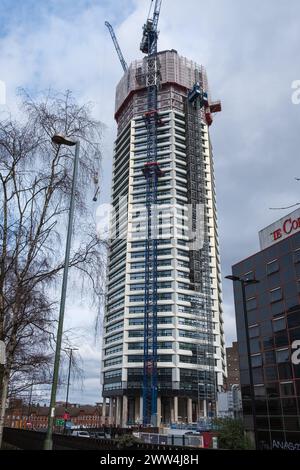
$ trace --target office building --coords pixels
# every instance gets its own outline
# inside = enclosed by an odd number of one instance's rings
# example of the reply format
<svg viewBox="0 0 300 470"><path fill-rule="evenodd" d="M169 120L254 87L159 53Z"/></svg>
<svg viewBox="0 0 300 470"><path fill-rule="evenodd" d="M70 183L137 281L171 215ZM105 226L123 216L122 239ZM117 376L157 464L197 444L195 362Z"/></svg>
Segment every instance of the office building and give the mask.
<svg viewBox="0 0 300 470"><path fill-rule="evenodd" d="M233 275L245 280L257 279L258 283L245 285L245 292L250 348L250 358L253 380L253 389L250 378L241 282L234 282L234 290L240 369L240 376L244 418L247 430L257 432L258 443L260 448L293 450L300 449L300 350L298 354L300 343L300 303L299 299L300 287L300 209L293 212L260 231L260 251L234 265L232 269ZM252 411L253 399L255 407L254 418Z"/></svg>
<svg viewBox="0 0 300 470"><path fill-rule="evenodd" d="M212 147L210 141L208 121L203 110L192 108L187 101L187 94L198 80L207 91L207 81L204 68L172 51L159 52L161 84L158 94L157 159L162 174L158 183L158 257L157 303L158 307L158 423L192 422L215 411L216 391L222 389L226 370L221 293L220 262ZM145 84L146 59L132 62L117 86L115 116L118 126L113 165L111 238L109 255L106 308L104 322L103 355L103 397L110 400L110 421L122 426L142 422L142 401L144 334L145 229L146 221L145 202L146 182L143 170L147 155L147 135L144 115L147 110L147 90Z"/></svg>

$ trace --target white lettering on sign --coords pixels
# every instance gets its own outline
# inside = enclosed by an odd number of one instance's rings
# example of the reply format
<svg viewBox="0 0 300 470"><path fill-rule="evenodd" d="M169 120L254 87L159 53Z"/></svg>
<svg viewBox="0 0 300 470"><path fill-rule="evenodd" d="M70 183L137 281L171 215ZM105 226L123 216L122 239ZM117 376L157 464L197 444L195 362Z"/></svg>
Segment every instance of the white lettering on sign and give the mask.
<svg viewBox="0 0 300 470"><path fill-rule="evenodd" d="M266 248L279 241L280 241L297 232L300 231L300 209L296 209L296 210L284 217L265 228L260 231L259 234L260 246L261 250Z"/></svg>
<svg viewBox="0 0 300 470"><path fill-rule="evenodd" d="M300 450L300 443L296 443L285 441L279 441L273 440L272 444L272 448L274 449L291 450Z"/></svg>
<svg viewBox="0 0 300 470"><path fill-rule="evenodd" d="M295 365L299 365L300 363L300 340L294 340L291 345L291 349L293 350L295 349L291 356L291 362Z"/></svg>

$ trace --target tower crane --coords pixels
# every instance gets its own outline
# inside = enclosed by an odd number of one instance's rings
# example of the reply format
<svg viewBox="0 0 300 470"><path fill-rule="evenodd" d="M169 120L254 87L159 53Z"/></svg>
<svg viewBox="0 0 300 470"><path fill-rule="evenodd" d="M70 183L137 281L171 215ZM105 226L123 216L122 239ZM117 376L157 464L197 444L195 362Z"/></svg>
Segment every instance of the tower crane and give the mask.
<svg viewBox="0 0 300 470"><path fill-rule="evenodd" d="M144 351L143 374L143 424L157 426L157 407L158 385L157 360L157 246L157 192L158 180L163 174L157 161L157 126L161 125L157 109L157 97L160 84L160 70L157 52L157 45L158 33L157 28L162 0L155 0L152 19L149 15L143 29L143 34L140 49L146 55L147 110L144 115L147 134L147 158L143 171L146 181L146 201L147 223L145 246L145 283L144 306Z"/></svg>
<svg viewBox="0 0 300 470"><path fill-rule="evenodd" d="M106 25L109 31L115 47L117 53L122 67L124 72L125 72L128 70L128 66L125 60L121 50L115 34L112 26L111 25L108 21L105 21L105 27Z"/></svg>

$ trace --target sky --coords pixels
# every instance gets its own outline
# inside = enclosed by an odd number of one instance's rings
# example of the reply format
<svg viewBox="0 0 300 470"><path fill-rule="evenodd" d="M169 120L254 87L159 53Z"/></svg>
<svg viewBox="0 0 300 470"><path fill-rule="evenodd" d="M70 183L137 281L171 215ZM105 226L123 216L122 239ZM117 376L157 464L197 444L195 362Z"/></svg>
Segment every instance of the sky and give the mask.
<svg viewBox="0 0 300 470"><path fill-rule="evenodd" d="M159 50L172 49L206 67L212 98L222 100L222 112L216 116L210 130L214 153L220 247L222 264L222 277L230 273L232 264L258 251L258 231L291 210L273 211L269 207L283 207L300 202L300 182L294 178L300 176L299 159L300 137L300 105L293 100L293 83L300 79L299 56L300 32L299 24L300 4L297 0L221 0L163 0L159 25ZM0 80L6 84L6 105L0 104L0 111L16 112L18 87L24 87L34 94L50 88L57 90L71 89L80 102L93 102L93 115L106 125L102 143L103 165L100 203L109 202L113 143L116 133L114 118L114 89L123 72L104 21L108 20L113 25L127 63L141 56L139 46L142 26L149 10L150 0L13 0L0 0ZM71 387L70 400L85 403L100 401L100 338L95 342L93 331L95 312L88 309L85 300L76 300L69 294L66 316L66 328L77 327L80 355L85 374L82 386L77 382ZM223 291L225 330L227 345L236 338L231 281L223 280ZM60 390L61 399L65 392ZM84 339L79 340L80 333Z"/></svg>

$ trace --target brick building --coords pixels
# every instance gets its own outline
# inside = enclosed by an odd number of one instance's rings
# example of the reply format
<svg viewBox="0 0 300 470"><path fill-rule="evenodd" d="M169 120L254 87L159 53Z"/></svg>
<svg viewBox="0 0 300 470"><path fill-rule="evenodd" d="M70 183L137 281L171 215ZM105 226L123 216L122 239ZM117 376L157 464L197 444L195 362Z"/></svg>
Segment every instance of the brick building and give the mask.
<svg viewBox="0 0 300 470"><path fill-rule="evenodd" d="M47 427L49 407L37 404L28 405L20 400L14 400L10 405L6 412L5 423L8 427L39 430ZM68 409L69 419L73 426L78 426L87 428L98 427L108 424L107 412L103 418L102 402L95 405L89 405L69 404ZM64 420L65 416L65 405L58 403L55 410L55 418L58 420ZM56 430L59 431L60 426L56 426Z"/></svg>
<svg viewBox="0 0 300 470"><path fill-rule="evenodd" d="M239 364L238 343L236 342L232 342L232 346L226 348L227 371L227 378L226 382L227 386L227 390L230 390L232 387L232 385L238 385L238 386L240 390L240 379Z"/></svg>

